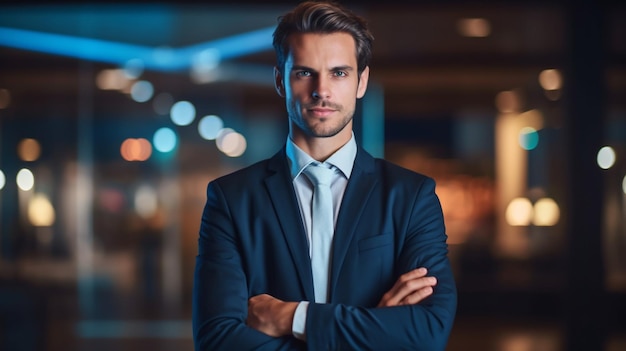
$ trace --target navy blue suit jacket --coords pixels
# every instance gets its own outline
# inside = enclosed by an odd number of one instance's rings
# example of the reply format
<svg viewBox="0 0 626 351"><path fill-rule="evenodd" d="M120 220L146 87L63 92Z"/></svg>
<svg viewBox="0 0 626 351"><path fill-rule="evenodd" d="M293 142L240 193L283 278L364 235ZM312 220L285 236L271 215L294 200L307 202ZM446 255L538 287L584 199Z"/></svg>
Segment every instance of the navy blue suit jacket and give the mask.
<svg viewBox="0 0 626 351"><path fill-rule="evenodd" d="M338 216L333 242L328 304L314 304L313 282L307 240L283 147L274 157L208 183L206 204L202 217L194 280L193 301L193 328L196 350L376 350L444 350L453 323L456 307L456 290L447 254L446 237L441 209L432 179L375 158L359 148ZM307 343L290 336L275 339L245 325L248 297L265 293L285 301L310 301L306 323ZM418 267L426 267L431 275L438 279L433 295L417 305L375 308L383 294L391 288L400 275Z"/></svg>

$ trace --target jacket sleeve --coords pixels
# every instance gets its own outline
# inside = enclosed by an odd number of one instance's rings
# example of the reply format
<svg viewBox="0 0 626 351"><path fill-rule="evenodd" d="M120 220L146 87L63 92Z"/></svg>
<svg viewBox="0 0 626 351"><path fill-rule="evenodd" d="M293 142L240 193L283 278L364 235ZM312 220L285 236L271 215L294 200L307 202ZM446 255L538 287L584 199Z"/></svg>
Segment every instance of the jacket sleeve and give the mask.
<svg viewBox="0 0 626 351"><path fill-rule="evenodd" d="M403 273L419 267L427 267L430 276L435 276L438 280L433 295L416 305L379 308L369 308L336 304L309 304L306 325L308 350L444 350L452 327L456 309L456 289L447 253L446 235L441 207L435 192L435 183L429 177L419 189L413 199L413 203L408 205L410 212L407 223L404 242L397 261L398 272Z"/></svg>
<svg viewBox="0 0 626 351"><path fill-rule="evenodd" d="M226 200L216 182L211 182L207 190L207 200L202 217L199 238L199 251L196 261L194 276L193 299L193 334L195 350L305 350L305 344L293 337L274 338L249 327L245 323L247 316L248 293L247 282L238 246L236 231Z"/></svg>

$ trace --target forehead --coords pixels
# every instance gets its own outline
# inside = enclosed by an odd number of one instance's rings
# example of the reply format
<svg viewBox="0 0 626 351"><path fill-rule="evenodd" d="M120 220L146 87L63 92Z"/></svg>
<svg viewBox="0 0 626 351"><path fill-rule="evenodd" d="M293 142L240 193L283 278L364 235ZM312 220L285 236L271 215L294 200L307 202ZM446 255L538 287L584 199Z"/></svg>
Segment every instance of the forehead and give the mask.
<svg viewBox="0 0 626 351"><path fill-rule="evenodd" d="M287 57L287 62L297 65L318 64L323 63L335 66L356 66L356 45L354 39L350 34L343 32L337 32L333 33L295 33L290 35L287 40L289 49Z"/></svg>

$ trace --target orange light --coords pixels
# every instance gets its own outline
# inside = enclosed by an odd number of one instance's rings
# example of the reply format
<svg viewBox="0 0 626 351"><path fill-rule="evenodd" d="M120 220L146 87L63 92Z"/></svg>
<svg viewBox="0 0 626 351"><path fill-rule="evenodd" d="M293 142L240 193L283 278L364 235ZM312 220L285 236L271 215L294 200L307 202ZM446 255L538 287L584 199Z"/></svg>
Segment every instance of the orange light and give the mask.
<svg viewBox="0 0 626 351"><path fill-rule="evenodd" d="M491 26L489 21L483 18L465 18L458 21L457 26L459 32L462 36L469 37L477 37L475 38L485 37L489 36L491 32Z"/></svg>
<svg viewBox="0 0 626 351"><path fill-rule="evenodd" d="M143 138L128 138L121 143L120 151L122 158L127 161L144 161L148 159L152 153L152 147L149 141Z"/></svg>
<svg viewBox="0 0 626 351"><path fill-rule="evenodd" d="M557 69L547 69L542 71L539 75L539 82L543 89L548 91L552 91L561 89L562 83L562 79L560 71Z"/></svg>
<svg viewBox="0 0 626 351"><path fill-rule="evenodd" d="M22 139L18 145L17 149L19 157L24 161L33 162L31 161L36 161L39 157L41 153L41 147L38 141L34 139L30 138Z"/></svg>

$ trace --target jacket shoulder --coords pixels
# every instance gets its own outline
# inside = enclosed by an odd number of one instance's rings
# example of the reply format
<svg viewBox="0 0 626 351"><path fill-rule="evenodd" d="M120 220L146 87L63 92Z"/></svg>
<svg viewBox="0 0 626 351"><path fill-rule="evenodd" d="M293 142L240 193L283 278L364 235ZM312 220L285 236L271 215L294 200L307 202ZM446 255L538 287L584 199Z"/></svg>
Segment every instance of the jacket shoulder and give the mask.
<svg viewBox="0 0 626 351"><path fill-rule="evenodd" d="M355 164L355 168L362 170L365 174L372 173L376 174L376 176L385 178L393 183L398 182L414 182L421 183L425 181L433 181L433 179L428 176L403 167L384 159L374 157L362 148L359 148Z"/></svg>
<svg viewBox="0 0 626 351"><path fill-rule="evenodd" d="M216 183L220 185L220 187L231 186L237 186L241 187L252 183L261 182L267 173L269 164L269 159L265 159L225 175L223 175L213 180L212 183Z"/></svg>
<svg viewBox="0 0 626 351"><path fill-rule="evenodd" d="M285 149L284 147L271 157L257 162L228 174L219 177L211 182L219 185L219 187L223 188L227 187L242 188L253 186L258 186L264 182L269 177L275 174L288 174L288 165L286 157Z"/></svg>
<svg viewBox="0 0 626 351"><path fill-rule="evenodd" d="M403 167L389 161L383 159L375 158L374 161L375 167L382 176L390 181L395 182L413 184L420 184L434 182L434 179L426 175Z"/></svg>

